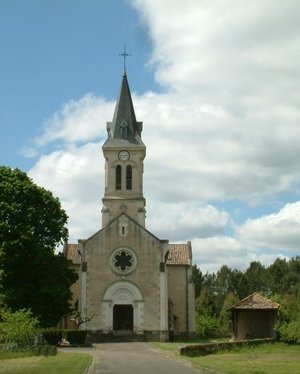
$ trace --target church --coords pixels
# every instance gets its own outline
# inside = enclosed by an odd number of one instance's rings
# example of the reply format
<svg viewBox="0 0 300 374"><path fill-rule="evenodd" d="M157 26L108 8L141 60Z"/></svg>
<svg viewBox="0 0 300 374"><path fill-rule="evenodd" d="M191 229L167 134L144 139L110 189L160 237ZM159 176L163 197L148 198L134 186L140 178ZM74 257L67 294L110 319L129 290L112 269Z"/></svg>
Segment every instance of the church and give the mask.
<svg viewBox="0 0 300 374"><path fill-rule="evenodd" d="M173 335L192 336L195 330L195 306L194 285L192 279L192 253L191 242L180 244L171 244L168 240L160 239L145 227L146 201L143 195L143 185L144 161L146 154L146 147L142 140L143 123L136 120L131 94L125 68L112 121L107 123L107 138L102 147L105 164L105 185L102 210L102 228L88 238L78 240L78 244L66 244L64 250L65 256L73 261L74 266L78 269L79 279L73 287L73 301L82 317L93 316L90 320L80 325L80 328L88 330L98 338L106 334L117 335L140 335L146 340L169 340Z"/></svg>

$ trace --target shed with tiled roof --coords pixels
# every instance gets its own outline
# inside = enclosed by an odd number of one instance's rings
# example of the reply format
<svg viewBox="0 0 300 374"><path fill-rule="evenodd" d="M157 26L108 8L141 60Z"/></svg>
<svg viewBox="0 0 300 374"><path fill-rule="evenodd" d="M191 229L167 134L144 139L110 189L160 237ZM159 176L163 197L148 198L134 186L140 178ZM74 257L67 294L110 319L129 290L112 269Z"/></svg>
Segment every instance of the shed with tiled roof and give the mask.
<svg viewBox="0 0 300 374"><path fill-rule="evenodd" d="M232 320L232 332L235 339L239 340L263 338L275 338L274 326L277 320L279 304L268 299L257 293L253 293L230 308L232 313L231 322Z"/></svg>
<svg viewBox="0 0 300 374"><path fill-rule="evenodd" d="M268 299L264 297L258 293L254 293L235 304L231 309L258 309L262 310L262 309L266 310L271 309L277 309L279 308L279 304Z"/></svg>

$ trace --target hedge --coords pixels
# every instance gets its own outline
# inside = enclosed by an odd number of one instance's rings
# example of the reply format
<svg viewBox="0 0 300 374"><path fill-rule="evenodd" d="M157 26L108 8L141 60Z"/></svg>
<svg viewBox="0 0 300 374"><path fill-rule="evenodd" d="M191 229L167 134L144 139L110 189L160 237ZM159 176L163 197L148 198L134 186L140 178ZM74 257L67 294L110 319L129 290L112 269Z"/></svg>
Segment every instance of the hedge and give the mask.
<svg viewBox="0 0 300 374"><path fill-rule="evenodd" d="M63 332L60 330L52 329L48 329L41 332L48 344L53 345L57 345L59 341L61 341L63 337Z"/></svg>
<svg viewBox="0 0 300 374"><path fill-rule="evenodd" d="M48 329L43 331L42 330L42 334L47 343L51 345L58 345L62 338L66 339L70 344L72 346L85 345L86 343L87 331L85 330L64 330Z"/></svg>
<svg viewBox="0 0 300 374"><path fill-rule="evenodd" d="M84 345L86 341L87 331L83 330L65 330L63 331L65 339L72 345Z"/></svg>

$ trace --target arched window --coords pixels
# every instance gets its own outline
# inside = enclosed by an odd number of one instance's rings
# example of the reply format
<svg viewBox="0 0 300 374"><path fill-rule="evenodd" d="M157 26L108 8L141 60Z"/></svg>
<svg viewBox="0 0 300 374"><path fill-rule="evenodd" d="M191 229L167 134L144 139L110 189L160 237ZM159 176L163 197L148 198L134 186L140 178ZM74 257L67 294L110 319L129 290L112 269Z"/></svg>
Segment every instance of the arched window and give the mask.
<svg viewBox="0 0 300 374"><path fill-rule="evenodd" d="M127 165L126 170L126 188L127 190L131 190L132 188L132 167L131 165Z"/></svg>
<svg viewBox="0 0 300 374"><path fill-rule="evenodd" d="M127 139L128 137L128 125L125 120L123 120L120 126L121 133L121 137L124 139Z"/></svg>
<svg viewBox="0 0 300 374"><path fill-rule="evenodd" d="M116 190L121 190L121 186L122 172L121 165L117 165L116 168Z"/></svg>

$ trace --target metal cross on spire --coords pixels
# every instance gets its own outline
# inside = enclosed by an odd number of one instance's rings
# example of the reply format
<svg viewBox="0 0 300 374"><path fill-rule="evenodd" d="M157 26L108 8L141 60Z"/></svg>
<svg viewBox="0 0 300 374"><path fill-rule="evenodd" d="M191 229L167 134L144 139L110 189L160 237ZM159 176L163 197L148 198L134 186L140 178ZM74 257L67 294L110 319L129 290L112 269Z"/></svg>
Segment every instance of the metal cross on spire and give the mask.
<svg viewBox="0 0 300 374"><path fill-rule="evenodd" d="M127 53L126 48L126 43L124 43L124 49L123 53L120 53L119 56L122 56L124 60L123 63L123 74L126 74L126 58L129 56L131 56L131 54Z"/></svg>

